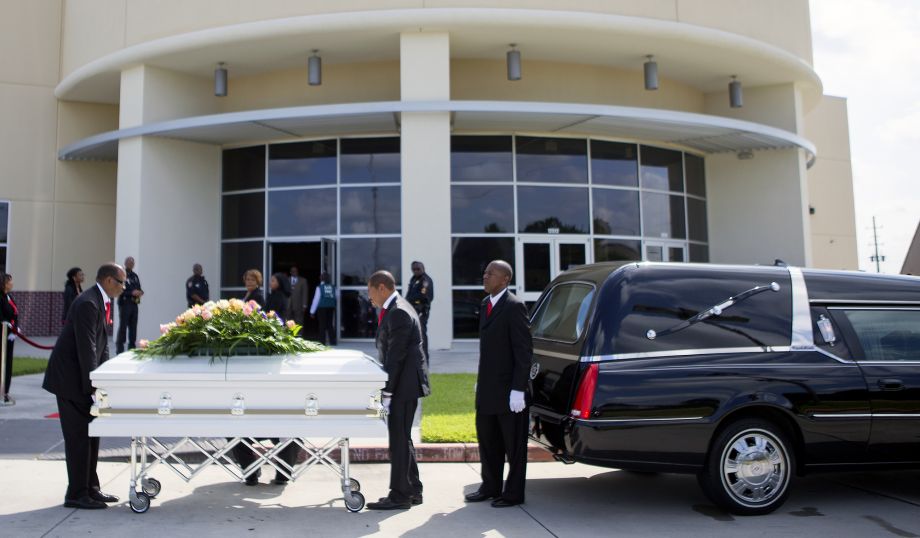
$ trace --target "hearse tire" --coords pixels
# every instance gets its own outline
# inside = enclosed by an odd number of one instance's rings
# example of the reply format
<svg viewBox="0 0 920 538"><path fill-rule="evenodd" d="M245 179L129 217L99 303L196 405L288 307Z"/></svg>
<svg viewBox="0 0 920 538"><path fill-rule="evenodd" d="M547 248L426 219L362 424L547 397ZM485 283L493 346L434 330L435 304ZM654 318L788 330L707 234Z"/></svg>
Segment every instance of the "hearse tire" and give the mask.
<svg viewBox="0 0 920 538"><path fill-rule="evenodd" d="M790 483L795 470L793 448L788 436L783 430L771 422L759 419L742 419L728 425L717 432L707 456L705 469L696 477L705 495L718 506L733 514L740 515L761 515L771 513L782 505L788 497Z"/></svg>

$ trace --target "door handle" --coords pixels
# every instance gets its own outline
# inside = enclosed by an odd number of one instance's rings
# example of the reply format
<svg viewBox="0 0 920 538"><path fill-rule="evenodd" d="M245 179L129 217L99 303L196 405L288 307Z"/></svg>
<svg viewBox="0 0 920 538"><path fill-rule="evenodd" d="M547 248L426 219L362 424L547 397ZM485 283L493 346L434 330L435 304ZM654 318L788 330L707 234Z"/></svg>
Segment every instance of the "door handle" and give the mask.
<svg viewBox="0 0 920 538"><path fill-rule="evenodd" d="M902 390L904 386L902 381L898 379L879 379L877 382L878 387L884 391L893 391Z"/></svg>

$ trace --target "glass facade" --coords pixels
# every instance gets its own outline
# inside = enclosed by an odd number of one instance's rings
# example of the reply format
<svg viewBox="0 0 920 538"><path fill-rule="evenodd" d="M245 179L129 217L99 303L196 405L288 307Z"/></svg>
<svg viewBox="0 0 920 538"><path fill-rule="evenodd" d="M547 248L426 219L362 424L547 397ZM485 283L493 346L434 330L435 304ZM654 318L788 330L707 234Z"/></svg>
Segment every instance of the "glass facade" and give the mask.
<svg viewBox="0 0 920 538"><path fill-rule="evenodd" d="M489 261L500 258L518 266L513 285L522 286L523 293L540 292L556 273L572 266L593 262L656 259L708 262L708 239L704 158L672 149L630 143L595 139L528 136L478 136L460 135L452 137L451 160L452 290L454 301L454 338L474 338L478 336L478 312L482 298L481 273Z"/></svg>
<svg viewBox="0 0 920 538"><path fill-rule="evenodd" d="M481 276L489 260L509 260L517 273L511 289L539 291L558 271L584 263L649 259L707 262L709 254L704 158L668 148L597 139L506 135L459 135L451 137L451 293L454 301L453 334L455 338L477 337L482 290ZM324 237L337 242L334 279L342 294L339 311L340 335L345 338L371 338L376 330L376 316L366 296L366 282L373 271L384 267L392 272L401 288L402 229L400 140L397 136L327 139L230 149L223 151L221 277L221 296L242 296L242 273L249 268L269 269L269 244L281 241L317 241Z"/></svg>
<svg viewBox="0 0 920 538"><path fill-rule="evenodd" d="M241 297L245 293L241 274L254 267L267 275L274 261L268 259L270 243L315 242L325 238L337 241L337 259L329 266L338 268L332 276L340 290L339 319L340 337L373 337L376 330L376 318L366 296L367 279L373 271L384 267L392 272L401 287L400 263L401 259L400 141L398 137L377 137L321 140L265 145L225 150L223 154L222 191L221 297ZM312 295L315 282L310 282Z"/></svg>

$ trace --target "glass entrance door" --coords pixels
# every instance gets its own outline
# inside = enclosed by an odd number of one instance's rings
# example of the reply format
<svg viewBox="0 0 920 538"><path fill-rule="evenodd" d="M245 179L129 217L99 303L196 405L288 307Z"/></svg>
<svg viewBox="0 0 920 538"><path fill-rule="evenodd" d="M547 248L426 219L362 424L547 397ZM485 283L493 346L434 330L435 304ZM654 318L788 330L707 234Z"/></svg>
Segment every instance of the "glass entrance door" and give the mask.
<svg viewBox="0 0 920 538"><path fill-rule="evenodd" d="M542 237L519 237L517 244L517 258L519 270L515 280L517 288L517 294L527 303L535 302L548 284L559 274L567 269L588 263L590 240L581 238Z"/></svg>
<svg viewBox="0 0 920 538"><path fill-rule="evenodd" d="M657 262L687 262L686 247L678 242L654 241L645 241L645 252L644 261Z"/></svg>

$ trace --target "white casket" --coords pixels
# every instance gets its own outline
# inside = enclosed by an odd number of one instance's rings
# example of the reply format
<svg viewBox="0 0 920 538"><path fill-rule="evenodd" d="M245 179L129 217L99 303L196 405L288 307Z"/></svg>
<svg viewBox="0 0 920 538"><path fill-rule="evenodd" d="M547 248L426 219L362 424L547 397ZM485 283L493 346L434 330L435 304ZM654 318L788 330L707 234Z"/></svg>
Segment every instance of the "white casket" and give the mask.
<svg viewBox="0 0 920 538"><path fill-rule="evenodd" d="M131 351L115 356L89 375L96 390L95 420L90 423L90 436L148 437L221 437L386 438L386 426L379 409L379 394L388 377L376 361L360 351L337 349L322 352L270 357L237 356L212 360L208 357L178 357L173 359L137 358Z"/></svg>

